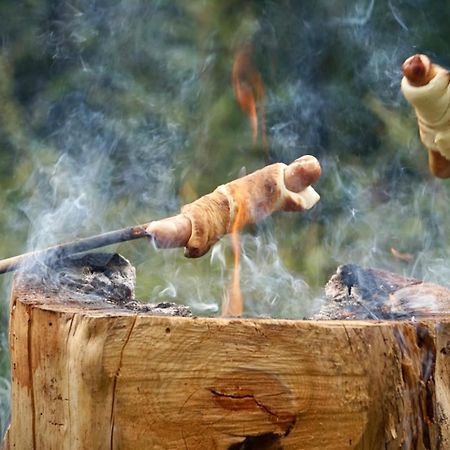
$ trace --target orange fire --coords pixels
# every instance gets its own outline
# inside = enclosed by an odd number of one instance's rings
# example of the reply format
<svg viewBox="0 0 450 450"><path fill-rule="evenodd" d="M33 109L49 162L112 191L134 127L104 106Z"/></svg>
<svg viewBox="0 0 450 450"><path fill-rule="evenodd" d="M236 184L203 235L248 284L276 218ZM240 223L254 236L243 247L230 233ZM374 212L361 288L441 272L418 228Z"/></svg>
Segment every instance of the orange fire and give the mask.
<svg viewBox="0 0 450 450"><path fill-rule="evenodd" d="M251 46L246 46L237 53L235 57L232 69L232 81L236 98L243 112L247 114L249 119L252 132L253 144L257 143L258 139L259 123L261 129L262 143L266 156L266 160L268 160L268 151L266 135L265 114L263 105L264 93L264 88L261 76L251 61ZM236 204L236 211L231 230L231 239L233 255L233 272L228 294L222 306L222 316L237 316L242 315L244 308L243 298L240 286L240 262L241 258L240 239L239 232L245 222L245 217L248 212L239 192L234 192L234 197Z"/></svg>
<svg viewBox="0 0 450 450"><path fill-rule="evenodd" d="M259 123L261 128L262 144L267 156L268 151L267 145L265 119L265 115L263 103L265 93L261 75L257 69L253 64L251 58L251 46L247 45L236 53L233 64L232 71L232 82L236 99L243 112L248 116L252 131L253 143L256 144L258 139Z"/></svg>
<svg viewBox="0 0 450 450"><path fill-rule="evenodd" d="M414 259L414 255L411 254L406 252L402 252L393 247L391 247L390 250L392 255L396 258L405 262L410 262Z"/></svg>
<svg viewBox="0 0 450 450"><path fill-rule="evenodd" d="M233 257L233 270L232 277L227 297L224 300L222 307L222 316L237 316L242 315L244 308L243 298L240 287L240 260L241 256L240 247L240 241L239 232L249 220L248 216L249 212L246 205L242 192L235 190L233 192L233 196L235 203L235 215L231 229L231 238Z"/></svg>
<svg viewBox="0 0 450 450"><path fill-rule="evenodd" d="M222 316L238 316L242 315L244 308L243 298L240 286L240 260L241 256L240 247L240 240L239 231L241 227L240 225L243 221L243 205L238 202L235 219L232 226L231 233L231 238L233 257L233 272L228 294L222 307Z"/></svg>

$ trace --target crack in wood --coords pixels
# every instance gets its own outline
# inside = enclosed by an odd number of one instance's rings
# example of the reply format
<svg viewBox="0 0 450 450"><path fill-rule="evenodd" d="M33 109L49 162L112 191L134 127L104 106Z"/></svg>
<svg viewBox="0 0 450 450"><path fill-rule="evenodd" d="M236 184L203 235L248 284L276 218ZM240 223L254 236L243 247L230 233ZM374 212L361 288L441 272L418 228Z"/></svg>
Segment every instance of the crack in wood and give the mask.
<svg viewBox="0 0 450 450"><path fill-rule="evenodd" d="M198 389L196 389L188 395L188 396L180 408L178 412L180 415L186 405L192 397L194 395L198 392Z"/></svg>
<svg viewBox="0 0 450 450"><path fill-rule="evenodd" d="M280 417L280 415L274 412L262 402L258 400L254 394L229 394L216 390L210 387L209 390L215 396L233 399L239 400L246 399L252 399L256 406L266 413L277 419L277 421L281 420L285 420L287 418ZM282 433L275 433L275 434L286 437L290 433L292 429L295 425L297 418L294 414L289 414L291 417L291 421L287 425L286 430Z"/></svg>
<svg viewBox="0 0 450 450"><path fill-rule="evenodd" d="M347 328L344 323L343 326L343 328L347 338L351 352L354 354L354 350L352 344L349 333L348 332Z"/></svg>
<svg viewBox="0 0 450 450"><path fill-rule="evenodd" d="M209 389L212 394L217 396L229 398L234 399L252 399L258 407L265 411L267 413L277 418L279 418L279 416L264 405L263 403L259 402L253 394L228 394L217 391L213 389Z"/></svg>
<svg viewBox="0 0 450 450"><path fill-rule="evenodd" d="M423 422L422 437L426 449L431 449L431 432L430 425L434 424L434 392L431 386L434 386L433 377L435 372L436 352L436 348L433 336L431 336L429 328L417 326L416 330L417 344L422 351L420 369L420 375L421 379L419 385L420 393L423 399L420 403L420 409L422 414Z"/></svg>
<svg viewBox="0 0 450 450"><path fill-rule="evenodd" d="M416 448L420 444L427 450L432 450L432 436L434 432L435 416L435 406L434 377L436 357L436 349L434 338L427 327L422 324L417 324L414 331L405 335L397 328L393 330L401 356L402 379L406 389L403 401L407 401L411 410L410 418L405 424L405 430L408 434L403 442L404 448Z"/></svg>
<svg viewBox="0 0 450 450"><path fill-rule="evenodd" d="M36 450L36 410L35 406L34 383L34 379L33 374L34 372L32 364L32 313L33 307L29 306L27 309L28 318L27 329L27 346L29 374L30 379L29 382L30 390L31 412L32 412L31 417L33 448L33 450Z"/></svg>
<svg viewBox="0 0 450 450"><path fill-rule="evenodd" d="M72 427L71 404L71 388L70 390L71 384L71 373L70 368L68 368L67 373L67 391L68 399L67 397L68 405L68 416L69 436L72 436ZM72 328L75 317L75 313L71 316L69 328L67 335L65 345L66 351L66 353L69 346L69 341ZM67 361L71 360L68 357Z"/></svg>
<svg viewBox="0 0 450 450"><path fill-rule="evenodd" d="M110 449L113 450L114 446L114 430L115 424L114 419L116 399L116 393L117 381L120 374L120 370L121 370L124 351L130 339L133 330L137 320L138 315L137 314L133 316L133 320L129 329L126 336L125 341L121 349L119 357L119 362L118 367L114 376L112 392L111 413L110 420L111 424L110 441Z"/></svg>
<svg viewBox="0 0 450 450"><path fill-rule="evenodd" d="M68 330L66 342L69 340L73 324L75 316L75 312L74 314L72 314L70 321L69 330Z"/></svg>

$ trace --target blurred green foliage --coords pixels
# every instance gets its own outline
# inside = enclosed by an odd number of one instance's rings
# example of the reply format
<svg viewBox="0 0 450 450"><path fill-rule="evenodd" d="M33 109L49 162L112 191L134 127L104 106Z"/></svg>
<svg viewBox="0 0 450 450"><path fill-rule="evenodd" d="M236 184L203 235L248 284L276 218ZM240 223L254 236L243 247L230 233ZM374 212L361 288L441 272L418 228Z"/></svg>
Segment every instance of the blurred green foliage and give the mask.
<svg viewBox="0 0 450 450"><path fill-rule="evenodd" d="M399 94L400 64L408 55L424 51L443 65L450 65L448 45L449 8L426 0L349 1L299 1L139 0L22 0L0 1L0 224L2 231L0 254L3 258L39 246L149 220L176 212L181 204L206 193L239 174L243 166L249 172L268 163L262 144L252 144L250 124L236 102L231 84L232 57L244 46L251 43L253 63L265 81L265 107L269 146L269 161L289 162L305 152L316 155L323 164L323 176L316 189L322 194L321 203L308 214L278 216L248 233L277 241L280 261L287 272L305 280L317 292L339 263L350 261L374 265L443 282L447 278L448 184L431 180L412 113ZM118 249L138 266L138 296L148 299L163 293L172 280L202 298L201 287L210 284L205 303L219 303L224 286L217 283L228 269L212 264L208 256L198 261L186 261L178 251L156 252L141 242L119 245ZM10 276L3 277L1 374L7 379L6 332ZM271 308L269 304L262 314L299 316L302 311ZM397 260L391 255L390 247L414 254L412 263ZM0 408L7 403L7 386L0 385ZM223 248L225 261L231 260L226 239ZM8 410L4 406L0 429L5 425Z"/></svg>

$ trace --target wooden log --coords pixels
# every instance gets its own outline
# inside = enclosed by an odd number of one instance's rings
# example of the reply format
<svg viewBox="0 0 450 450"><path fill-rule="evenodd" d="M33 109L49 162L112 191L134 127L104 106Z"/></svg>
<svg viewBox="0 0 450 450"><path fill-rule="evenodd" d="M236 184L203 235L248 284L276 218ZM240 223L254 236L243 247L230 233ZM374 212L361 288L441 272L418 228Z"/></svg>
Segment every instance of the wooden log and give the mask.
<svg viewBox="0 0 450 450"><path fill-rule="evenodd" d="M450 448L450 318L436 317L418 321L313 321L238 319L154 316L149 312L130 309L128 299L107 302L104 295L87 297L86 290L55 289L35 278L16 281L11 300L10 335L12 378L12 407L11 424L4 442L4 449L62 450L67 449L221 449L225 450L252 449L320 450L353 449L418 449L441 450Z"/></svg>
<svg viewBox="0 0 450 450"><path fill-rule="evenodd" d="M354 264L340 265L325 287L327 301L315 317L317 319L378 319L421 318L450 315L450 289L446 287L374 268L365 268Z"/></svg>

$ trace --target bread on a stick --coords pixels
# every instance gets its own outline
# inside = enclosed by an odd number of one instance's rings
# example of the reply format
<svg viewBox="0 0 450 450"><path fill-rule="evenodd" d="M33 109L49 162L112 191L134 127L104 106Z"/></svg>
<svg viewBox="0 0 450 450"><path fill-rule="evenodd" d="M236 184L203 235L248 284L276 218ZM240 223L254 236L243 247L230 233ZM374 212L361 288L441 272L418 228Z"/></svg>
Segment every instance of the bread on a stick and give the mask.
<svg viewBox="0 0 450 450"><path fill-rule="evenodd" d="M405 97L414 108L416 113L421 141L428 150L430 171L438 178L450 178L450 71L434 63L425 55L418 54L407 59L402 66L404 76L401 83L401 88Z"/></svg>
<svg viewBox="0 0 450 450"><path fill-rule="evenodd" d="M151 235L157 246L164 247L185 247L185 257L199 257L205 254L221 237L230 232L232 228L240 229L249 224L253 224L276 211L300 211L309 209L317 203L320 197L310 185L318 179L321 173L320 163L313 156L305 155L288 166L282 163L272 164L248 175L220 186L214 191L187 205L183 206L179 215L159 221L151 222L146 231Z"/></svg>

